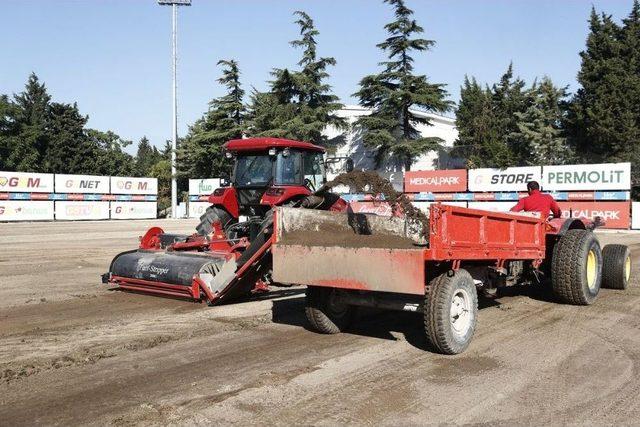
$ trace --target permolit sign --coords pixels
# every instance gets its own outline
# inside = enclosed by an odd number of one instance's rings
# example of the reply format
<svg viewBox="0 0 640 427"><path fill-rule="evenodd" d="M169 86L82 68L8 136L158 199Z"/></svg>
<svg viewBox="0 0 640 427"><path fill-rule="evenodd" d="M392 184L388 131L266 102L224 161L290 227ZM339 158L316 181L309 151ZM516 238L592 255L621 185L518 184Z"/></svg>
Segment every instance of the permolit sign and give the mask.
<svg viewBox="0 0 640 427"><path fill-rule="evenodd" d="M467 170L434 170L432 171L405 171L404 182L405 192L413 193L424 192L463 192L467 190Z"/></svg>
<svg viewBox="0 0 640 427"><path fill-rule="evenodd" d="M189 179L189 195L210 195L216 189L220 187L220 178L211 178L209 179Z"/></svg>
<svg viewBox="0 0 640 427"><path fill-rule="evenodd" d="M499 192L504 191L511 192L526 191L526 186L529 181L536 181L540 182L542 178L542 168L537 166L530 167L515 167L503 169L493 169L489 168L481 169L472 169L468 171L468 185L469 191L476 192L490 192L494 191Z"/></svg>
<svg viewBox="0 0 640 427"><path fill-rule="evenodd" d="M54 191L54 175L52 174L29 173L19 172L6 172L0 171L0 192L41 192L48 193Z"/></svg>
<svg viewBox="0 0 640 427"><path fill-rule="evenodd" d="M544 166L543 170L542 185L544 190L548 191L569 190L573 191L580 190L629 190L631 187L631 163L608 163L605 164L563 165L557 166Z"/></svg>
<svg viewBox="0 0 640 427"><path fill-rule="evenodd" d="M110 177L110 186L111 194L144 194L153 195L157 194L158 188L157 179L155 178L120 177Z"/></svg>
<svg viewBox="0 0 640 427"><path fill-rule="evenodd" d="M59 174L55 174L55 193L82 193L109 194L110 178L105 176L75 175Z"/></svg>

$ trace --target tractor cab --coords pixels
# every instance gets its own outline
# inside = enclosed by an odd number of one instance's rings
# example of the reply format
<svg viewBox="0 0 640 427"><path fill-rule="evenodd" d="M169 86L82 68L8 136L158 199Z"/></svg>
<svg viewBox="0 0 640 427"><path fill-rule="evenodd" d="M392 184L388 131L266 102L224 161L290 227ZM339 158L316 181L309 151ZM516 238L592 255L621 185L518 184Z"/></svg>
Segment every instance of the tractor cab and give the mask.
<svg viewBox="0 0 640 427"><path fill-rule="evenodd" d="M251 139L232 140L226 143L224 147L228 158L234 159L234 168L229 187L218 188L209 198L209 202L222 208L235 218L240 216L255 217L262 217L274 206L296 201L313 193L321 187L326 181L325 165L323 156L325 151L322 147L305 142L273 138L249 138Z"/></svg>

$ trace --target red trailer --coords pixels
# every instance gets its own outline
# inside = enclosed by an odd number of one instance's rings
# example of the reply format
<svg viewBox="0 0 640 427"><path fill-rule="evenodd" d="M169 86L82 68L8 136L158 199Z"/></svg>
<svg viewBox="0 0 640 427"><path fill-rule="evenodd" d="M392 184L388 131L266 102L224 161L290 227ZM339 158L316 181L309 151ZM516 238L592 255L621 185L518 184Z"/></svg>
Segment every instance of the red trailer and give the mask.
<svg viewBox="0 0 640 427"><path fill-rule="evenodd" d="M478 290L491 291L501 287L525 283L549 284L562 302L587 306L594 302L601 286L623 289L627 286L631 269L629 249L622 245L609 245L602 250L592 230L593 223L577 219L547 221L530 215L491 212L437 204L430 207L428 239L420 235L414 224L404 219L379 217L375 215L316 211L278 207L275 212L273 240L273 279L278 282L307 285L306 315L313 328L322 333L336 333L346 329L353 320L355 307L364 306L423 312L425 333L435 348L444 354L456 354L466 350L476 328Z"/></svg>

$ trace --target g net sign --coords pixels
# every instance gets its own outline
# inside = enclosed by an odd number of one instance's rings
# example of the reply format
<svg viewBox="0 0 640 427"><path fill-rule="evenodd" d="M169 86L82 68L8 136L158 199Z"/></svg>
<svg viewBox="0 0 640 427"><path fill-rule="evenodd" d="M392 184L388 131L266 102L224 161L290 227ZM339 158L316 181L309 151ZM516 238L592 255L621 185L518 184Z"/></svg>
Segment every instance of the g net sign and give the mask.
<svg viewBox="0 0 640 427"><path fill-rule="evenodd" d="M55 174L55 191L58 193L87 193L108 194L109 192L110 182L109 177L103 176L76 175Z"/></svg>
<svg viewBox="0 0 640 427"><path fill-rule="evenodd" d="M542 184L544 190L552 191L569 190L629 190L631 187L631 163L609 163L607 164L567 165L555 166L543 166L543 173Z"/></svg>
<svg viewBox="0 0 640 427"><path fill-rule="evenodd" d="M530 181L541 181L542 173L542 168L535 166L533 167L517 167L507 168L503 170L486 168L484 169L475 169L469 170L469 191L475 192L508 191L526 191L526 184Z"/></svg>

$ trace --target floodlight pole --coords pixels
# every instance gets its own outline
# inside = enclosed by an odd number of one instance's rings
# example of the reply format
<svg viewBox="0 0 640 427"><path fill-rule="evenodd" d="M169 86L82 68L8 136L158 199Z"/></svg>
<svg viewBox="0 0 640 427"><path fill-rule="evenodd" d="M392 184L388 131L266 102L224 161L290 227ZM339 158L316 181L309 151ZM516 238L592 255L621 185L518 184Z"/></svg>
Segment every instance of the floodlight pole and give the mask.
<svg viewBox="0 0 640 427"><path fill-rule="evenodd" d="M177 218L177 192L176 169L176 155L178 134L177 125L177 8L179 5L190 6L191 0L157 0L160 5L172 5L172 99L172 139L171 162L171 218Z"/></svg>

